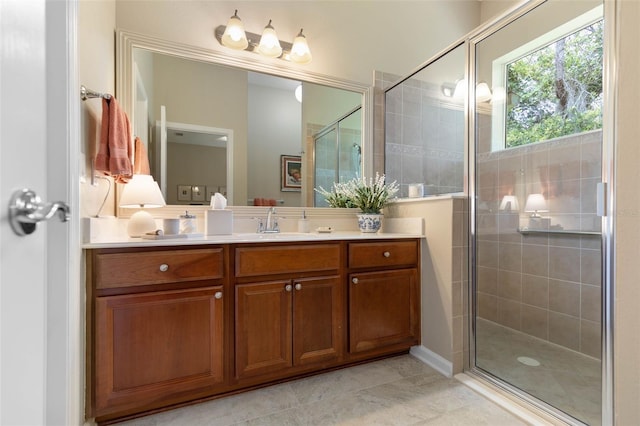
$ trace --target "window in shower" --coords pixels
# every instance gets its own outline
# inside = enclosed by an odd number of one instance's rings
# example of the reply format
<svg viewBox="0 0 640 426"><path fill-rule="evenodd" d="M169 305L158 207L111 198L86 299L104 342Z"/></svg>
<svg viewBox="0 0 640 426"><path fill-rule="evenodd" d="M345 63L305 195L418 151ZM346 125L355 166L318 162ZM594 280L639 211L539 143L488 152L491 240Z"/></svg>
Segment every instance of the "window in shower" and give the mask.
<svg viewBox="0 0 640 426"><path fill-rule="evenodd" d="M506 65L507 84L506 121L506 148L593 130L602 128L602 65L603 21L600 20Z"/></svg>
<svg viewBox="0 0 640 426"><path fill-rule="evenodd" d="M477 102L475 109L473 184L470 188L474 212L472 221L473 343L472 367L524 394L564 419L572 417L590 425L601 425L602 279L602 219L596 211L597 187L602 181L602 124L566 132L562 131L565 115L557 100L545 100L543 93L553 93L558 69L551 59L557 55L538 49L573 33L579 38L601 31L602 7L594 8L594 2L548 0L472 43L475 80L491 82L493 97L490 103ZM602 99L602 41L593 58L586 50L587 41L581 40L585 73L568 72L576 60L565 50L565 79L576 86L573 102L592 106L578 122L585 121L592 114L599 117ZM549 129L537 132L526 126L507 128L509 96L513 104L531 104L537 107L521 114L536 126L547 120ZM526 74L529 59L546 68L530 78L522 78L518 84L525 88L524 92L505 88L507 68ZM527 143L514 143L505 150L505 141L510 131L513 140ZM527 200L540 200L541 208L533 209ZM535 101L525 96L541 94ZM574 42L565 38L565 48ZM546 132L557 127L561 133Z"/></svg>

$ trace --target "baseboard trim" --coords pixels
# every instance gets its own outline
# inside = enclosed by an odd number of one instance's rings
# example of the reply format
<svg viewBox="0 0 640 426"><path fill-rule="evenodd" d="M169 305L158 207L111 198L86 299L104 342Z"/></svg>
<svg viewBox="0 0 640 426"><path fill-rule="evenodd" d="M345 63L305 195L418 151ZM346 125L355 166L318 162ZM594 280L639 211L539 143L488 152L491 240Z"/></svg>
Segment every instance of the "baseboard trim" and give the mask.
<svg viewBox="0 0 640 426"><path fill-rule="evenodd" d="M434 352L423 346L413 346L410 350L410 354L419 360L428 365L442 374L447 377L453 377L453 364L449 361Z"/></svg>

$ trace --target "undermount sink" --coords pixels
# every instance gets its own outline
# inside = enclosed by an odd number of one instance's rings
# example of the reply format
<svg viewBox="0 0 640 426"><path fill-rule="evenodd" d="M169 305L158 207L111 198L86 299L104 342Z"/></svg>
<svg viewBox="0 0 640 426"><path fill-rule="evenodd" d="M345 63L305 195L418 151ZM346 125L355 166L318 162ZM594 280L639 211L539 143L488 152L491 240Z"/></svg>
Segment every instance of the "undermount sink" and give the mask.
<svg viewBox="0 0 640 426"><path fill-rule="evenodd" d="M262 240L272 240L287 239L291 240L296 239L304 239L317 238L318 236L317 234L309 233L287 232L280 232L278 233L239 233L234 235L241 239Z"/></svg>

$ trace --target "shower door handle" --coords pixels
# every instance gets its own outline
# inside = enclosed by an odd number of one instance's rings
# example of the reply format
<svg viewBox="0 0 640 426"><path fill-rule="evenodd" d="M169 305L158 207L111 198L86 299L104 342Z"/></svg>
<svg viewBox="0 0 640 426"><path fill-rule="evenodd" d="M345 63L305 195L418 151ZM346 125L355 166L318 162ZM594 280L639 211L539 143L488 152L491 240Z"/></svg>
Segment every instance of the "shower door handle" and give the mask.
<svg viewBox="0 0 640 426"><path fill-rule="evenodd" d="M65 202L59 201L51 203L42 202L39 196L32 189L22 189L14 192L10 201L9 208L9 221L12 228L15 233L20 236L25 236L34 232L36 228L37 223L52 218L57 212L62 222L67 222L70 218L70 211L69 207Z"/></svg>
<svg viewBox="0 0 640 426"><path fill-rule="evenodd" d="M597 184L596 193L596 212L598 216L602 217L607 215L607 205L606 207L607 199L607 182L601 182Z"/></svg>

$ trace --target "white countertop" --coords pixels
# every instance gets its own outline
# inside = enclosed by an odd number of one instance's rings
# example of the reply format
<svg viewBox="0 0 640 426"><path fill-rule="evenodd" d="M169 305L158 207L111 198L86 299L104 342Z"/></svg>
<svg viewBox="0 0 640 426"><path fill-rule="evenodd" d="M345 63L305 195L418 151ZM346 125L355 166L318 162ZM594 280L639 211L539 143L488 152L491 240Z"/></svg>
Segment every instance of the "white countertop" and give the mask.
<svg viewBox="0 0 640 426"><path fill-rule="evenodd" d="M230 235L224 235L204 236L200 234L195 237L179 237L173 238L167 237L156 240L137 238L115 238L85 243L81 246L85 249L112 248L146 247L167 246L180 246L212 244L253 243L262 242L266 243L281 242L303 242L349 240L366 240L412 238L422 238L424 235L408 233L365 233L349 231L337 231L329 233L321 233L315 232L307 233L287 232L262 234L256 233L238 233Z"/></svg>

